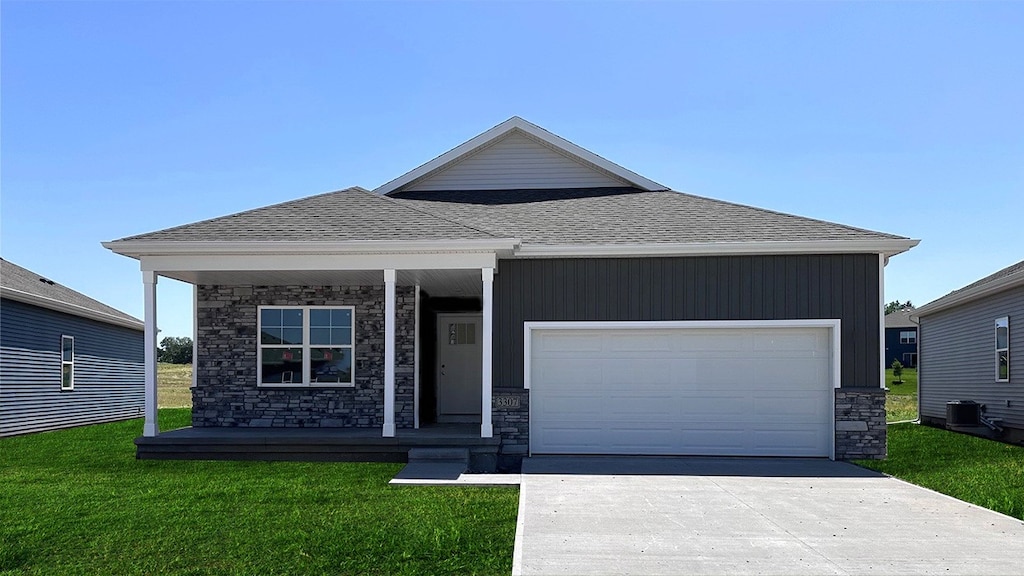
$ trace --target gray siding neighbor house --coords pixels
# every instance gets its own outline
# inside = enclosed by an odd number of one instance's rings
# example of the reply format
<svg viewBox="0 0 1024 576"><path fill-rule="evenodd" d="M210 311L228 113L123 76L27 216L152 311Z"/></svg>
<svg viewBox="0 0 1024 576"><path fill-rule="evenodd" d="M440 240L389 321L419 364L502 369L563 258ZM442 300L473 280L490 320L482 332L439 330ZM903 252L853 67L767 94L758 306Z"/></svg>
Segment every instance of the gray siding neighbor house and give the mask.
<svg viewBox="0 0 1024 576"><path fill-rule="evenodd" d="M1000 437L1011 442L1024 442L1024 260L923 306L915 311L920 323L919 401L921 419L925 424L947 425L947 402L970 401L985 405L984 415L1004 429Z"/></svg>
<svg viewBox="0 0 1024 576"><path fill-rule="evenodd" d="M144 402L143 361L143 323L139 320L26 269L0 259L0 437L140 417Z"/></svg>
<svg viewBox="0 0 1024 576"><path fill-rule="evenodd" d="M918 244L908 238L681 193L636 174L516 116L372 191L356 187L104 243L111 251L140 260L146 297L147 351L155 347L154 312L158 277L177 279L195 285L197 346L192 428L161 433L151 412L138 445L140 458L367 458L422 445L450 445L458 435L475 455L490 450L499 468L530 454L758 455L877 459L885 455L882 298L884 267L889 258ZM154 368L147 364L147 395L155 394Z"/></svg>

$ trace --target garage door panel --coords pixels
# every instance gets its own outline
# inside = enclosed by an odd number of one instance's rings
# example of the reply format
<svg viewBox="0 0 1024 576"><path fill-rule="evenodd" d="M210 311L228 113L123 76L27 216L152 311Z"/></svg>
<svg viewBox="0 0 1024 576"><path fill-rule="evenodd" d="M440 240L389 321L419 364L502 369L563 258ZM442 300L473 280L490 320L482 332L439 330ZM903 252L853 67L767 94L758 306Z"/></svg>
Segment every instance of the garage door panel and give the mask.
<svg viewBox="0 0 1024 576"><path fill-rule="evenodd" d="M832 442L831 336L828 328L706 329L535 330L531 339L531 449L534 453L749 455L827 456Z"/></svg>

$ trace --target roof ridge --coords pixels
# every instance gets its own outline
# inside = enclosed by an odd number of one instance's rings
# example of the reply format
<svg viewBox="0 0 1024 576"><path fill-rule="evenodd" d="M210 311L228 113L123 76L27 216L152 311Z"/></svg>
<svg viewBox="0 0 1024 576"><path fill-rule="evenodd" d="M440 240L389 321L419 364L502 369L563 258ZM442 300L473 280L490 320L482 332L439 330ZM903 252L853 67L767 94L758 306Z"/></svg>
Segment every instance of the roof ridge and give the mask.
<svg viewBox="0 0 1024 576"><path fill-rule="evenodd" d="M135 234L112 241L117 242L130 240L155 233L169 232L210 222L238 217L256 212L288 205L309 200L316 198L338 194L351 191L368 192L366 189L358 186L352 186L347 188L306 196L238 212L209 218L172 227Z"/></svg>
<svg viewBox="0 0 1024 576"><path fill-rule="evenodd" d="M363 189L359 190L374 197L385 199L402 207L411 210L452 223L471 230L482 233L495 238L506 238L489 230L477 227L456 219L451 218L420 207L411 205L397 198L393 198L383 194L379 194Z"/></svg>
<svg viewBox="0 0 1024 576"><path fill-rule="evenodd" d="M642 191L644 193L673 193L727 205L735 206L784 217L827 224L859 232L863 232L885 236L892 238L909 239L909 238L875 230L853 226L833 221L799 215L725 200L669 189L670 190Z"/></svg>

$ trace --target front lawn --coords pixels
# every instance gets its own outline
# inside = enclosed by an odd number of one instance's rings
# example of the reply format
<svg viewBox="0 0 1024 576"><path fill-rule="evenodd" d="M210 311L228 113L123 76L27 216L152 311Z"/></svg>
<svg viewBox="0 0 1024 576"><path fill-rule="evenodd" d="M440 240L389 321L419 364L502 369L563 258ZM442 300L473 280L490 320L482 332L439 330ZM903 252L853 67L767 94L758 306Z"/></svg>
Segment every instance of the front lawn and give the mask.
<svg viewBox="0 0 1024 576"><path fill-rule="evenodd" d="M884 460L864 460L855 463L975 504L1024 520L1024 448L990 440L921 425L908 423L889 426L888 431L888 458Z"/></svg>
<svg viewBox="0 0 1024 576"><path fill-rule="evenodd" d="M393 487L386 484L402 464L166 461L136 461L132 440L141 433L141 420L0 439L0 572L87 574L220 573L406 574L475 573L510 573L519 492L513 488L450 487ZM189 425L189 410L160 410L164 429Z"/></svg>

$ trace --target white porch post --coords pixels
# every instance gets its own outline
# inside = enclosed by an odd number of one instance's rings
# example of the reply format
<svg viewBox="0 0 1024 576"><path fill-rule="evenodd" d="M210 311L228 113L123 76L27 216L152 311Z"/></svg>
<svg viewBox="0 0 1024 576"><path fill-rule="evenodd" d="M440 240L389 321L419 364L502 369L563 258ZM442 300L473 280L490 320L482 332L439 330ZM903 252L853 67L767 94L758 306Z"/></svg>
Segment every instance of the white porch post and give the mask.
<svg viewBox="0 0 1024 576"><path fill-rule="evenodd" d="M384 313L385 319L384 358L384 412L383 437L395 437L395 357L396 335L395 325L396 303L396 273L394 269L384 269L385 293Z"/></svg>
<svg viewBox="0 0 1024 576"><path fill-rule="evenodd" d="M482 394L481 417L481 438L489 438L493 436L492 423L492 356L493 322L492 305L494 268L482 268L482 280L483 284L482 299Z"/></svg>
<svg viewBox="0 0 1024 576"><path fill-rule="evenodd" d="M147 437L156 437L159 432L157 418L157 298L156 292L158 275L153 271L143 271L144 295L144 365L145 393L145 415L143 435Z"/></svg>

